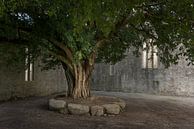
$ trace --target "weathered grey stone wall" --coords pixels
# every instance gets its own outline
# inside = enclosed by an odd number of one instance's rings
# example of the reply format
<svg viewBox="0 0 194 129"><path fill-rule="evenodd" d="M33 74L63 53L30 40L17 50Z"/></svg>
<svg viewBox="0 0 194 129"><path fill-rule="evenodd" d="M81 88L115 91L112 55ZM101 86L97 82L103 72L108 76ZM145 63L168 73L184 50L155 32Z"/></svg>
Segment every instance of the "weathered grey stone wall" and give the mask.
<svg viewBox="0 0 194 129"><path fill-rule="evenodd" d="M130 51L128 55L125 59L118 63L113 66L114 68L114 74L110 76L110 65L106 64L98 64L96 65L92 80L92 87L94 90L117 91L127 92L140 93L149 93L156 94L171 95L175 95L194 96L194 66L187 66L187 62L183 60L185 59L180 60L178 65L172 65L169 69L165 69L160 62L159 67L160 68L154 69L143 69L142 66L142 58L140 57L138 58L134 56Z"/></svg>
<svg viewBox="0 0 194 129"><path fill-rule="evenodd" d="M178 65L174 65L167 69L166 70L162 69L158 70L156 75L155 76L155 80L156 78L159 82L159 92L160 94L175 95L192 96L194 96L194 66L187 66L188 63L183 59L181 60L180 60Z"/></svg>
<svg viewBox="0 0 194 129"><path fill-rule="evenodd" d="M24 64L25 62L16 68L11 67L7 67L7 66L4 60L0 58L0 101L3 100L7 100L11 98L19 97L38 96L43 96L59 92L63 92L66 91L67 84L66 83L65 77L63 71L62 67L61 69L60 67L55 70L43 71L41 71L41 68L37 66L39 66L40 61L35 62L34 77L34 81L28 82L25 81L25 71Z"/></svg>
<svg viewBox="0 0 194 129"><path fill-rule="evenodd" d="M96 65L92 80L92 90L111 91L131 92L136 93L147 93L169 95L175 95L194 96L194 66L187 66L187 62L182 59L177 66L174 65L165 70L161 63L158 69L142 69L142 61L141 57L137 58L130 51L127 57L113 66L113 72L110 76L110 65L106 64L98 64ZM40 60L35 63L34 81L30 82L24 82L25 74L24 64L16 68L11 69L7 67L4 61L0 58L0 100L5 100L16 97L39 96L49 95L49 94L66 91L67 86L63 70L60 66L57 70L42 71L39 67Z"/></svg>

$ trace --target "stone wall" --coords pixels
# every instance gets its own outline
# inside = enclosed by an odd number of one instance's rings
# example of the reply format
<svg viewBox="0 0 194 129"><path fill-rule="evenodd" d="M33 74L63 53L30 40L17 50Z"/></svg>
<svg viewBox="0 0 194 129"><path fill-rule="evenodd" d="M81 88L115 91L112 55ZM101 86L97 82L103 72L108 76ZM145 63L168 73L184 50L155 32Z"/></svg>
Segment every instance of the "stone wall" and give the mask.
<svg viewBox="0 0 194 129"><path fill-rule="evenodd" d="M142 66L142 58L140 57L136 57L131 53L133 52L129 52L127 57L113 66L113 73L111 76L110 71L110 65L106 64L98 64L96 65L92 80L92 88L93 90L116 91L126 92L139 93L149 93L153 94L172 95L194 96L194 66L187 66L187 62L183 59L180 60L178 65L173 65L169 68L167 69L166 70L160 62L158 69L143 69Z"/></svg>
<svg viewBox="0 0 194 129"><path fill-rule="evenodd" d="M2 100L6 100L19 97L38 96L42 96L49 95L55 93L62 92L66 91L67 84L66 83L65 77L63 71L64 70L60 67L55 70L43 71L42 72L40 67L37 67L40 65L40 61L36 61L34 65L35 65L34 72L34 80L32 81L25 81L25 70L24 66L25 62L19 66L18 65L15 69L13 66L7 66L7 65L4 60L0 57L0 101Z"/></svg>
<svg viewBox="0 0 194 129"><path fill-rule="evenodd" d="M97 64L94 71L93 76L91 81L93 90L108 91L133 92L131 93L146 93L168 95L173 95L194 96L194 66L187 66L187 62L183 60L185 59L180 60L178 65L173 65L169 68L165 70L161 63L157 69L142 69L142 57L137 58L129 50L128 56L123 60L112 66L112 71L110 75L110 65L106 64ZM34 81L30 82L25 82L24 78L25 74L24 63L20 66L16 68L7 66L0 56L0 100L6 100L12 98L18 97L37 96L43 96L66 91L67 86L64 74L63 69L60 67L55 70L43 71L38 67L40 62L40 61L35 62Z"/></svg>

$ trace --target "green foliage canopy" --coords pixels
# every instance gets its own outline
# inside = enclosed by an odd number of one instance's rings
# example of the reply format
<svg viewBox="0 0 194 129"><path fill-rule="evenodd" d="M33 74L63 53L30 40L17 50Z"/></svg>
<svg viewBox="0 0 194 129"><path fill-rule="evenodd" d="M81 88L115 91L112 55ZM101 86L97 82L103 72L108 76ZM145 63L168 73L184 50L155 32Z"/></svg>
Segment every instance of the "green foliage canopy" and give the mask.
<svg viewBox="0 0 194 129"><path fill-rule="evenodd" d="M157 45L159 50L158 54L162 62L168 67L171 63L176 63L180 55L186 55L189 60L193 61L193 36L194 8L194 4L193 0L186 0L182 1L176 0L0 0L0 43L11 42L31 47L32 53L36 53L35 55L42 50L46 53L52 53L48 59L44 58L47 63L56 64L58 59L63 60L61 57L67 58L69 55L60 50L64 47L71 51L74 64L86 61L94 52L97 57L97 61L114 63L125 57L125 52L127 48L132 47L134 48L134 53L139 54L139 50L142 49L144 40L149 39L154 39L153 45ZM180 47L181 43L183 47Z"/></svg>

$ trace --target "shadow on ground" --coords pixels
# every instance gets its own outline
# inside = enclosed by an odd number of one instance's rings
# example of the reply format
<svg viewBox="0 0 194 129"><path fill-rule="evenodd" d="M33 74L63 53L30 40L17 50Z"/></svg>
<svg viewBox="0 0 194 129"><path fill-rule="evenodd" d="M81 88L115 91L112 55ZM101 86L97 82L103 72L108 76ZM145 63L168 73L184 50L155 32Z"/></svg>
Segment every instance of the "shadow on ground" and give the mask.
<svg viewBox="0 0 194 129"><path fill-rule="evenodd" d="M120 97L126 100L127 106L125 111L118 116L108 117L80 116L64 115L50 111L48 109L47 103L48 97L36 97L23 100L9 102L5 102L0 104L0 129L194 129L194 98L178 97L159 96L139 94L117 93L95 92L94 94L106 95L110 95Z"/></svg>

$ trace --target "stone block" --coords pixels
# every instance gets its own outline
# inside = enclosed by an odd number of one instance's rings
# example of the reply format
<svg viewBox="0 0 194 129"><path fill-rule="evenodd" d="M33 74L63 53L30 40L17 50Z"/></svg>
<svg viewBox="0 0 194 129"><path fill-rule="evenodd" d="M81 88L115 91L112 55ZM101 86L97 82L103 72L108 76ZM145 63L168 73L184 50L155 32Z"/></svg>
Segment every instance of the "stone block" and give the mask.
<svg viewBox="0 0 194 129"><path fill-rule="evenodd" d="M126 107L126 102L120 99L119 100L118 102L114 102L114 104L116 104L120 106L122 110Z"/></svg>
<svg viewBox="0 0 194 129"><path fill-rule="evenodd" d="M96 106L98 105L94 106L91 106L91 115L94 116L103 116L104 114L104 107L100 106Z"/></svg>
<svg viewBox="0 0 194 129"><path fill-rule="evenodd" d="M49 102L49 109L52 110L58 110L58 111L62 109L66 108L66 102L63 100L50 99Z"/></svg>
<svg viewBox="0 0 194 129"><path fill-rule="evenodd" d="M108 114L113 115L118 115L120 113L121 109L119 105L115 104L106 104L102 106L105 108L105 112Z"/></svg>
<svg viewBox="0 0 194 129"><path fill-rule="evenodd" d="M85 115L89 114L89 106L78 104L69 103L68 106L68 112L69 110L70 114L77 115L84 115L85 113Z"/></svg>

